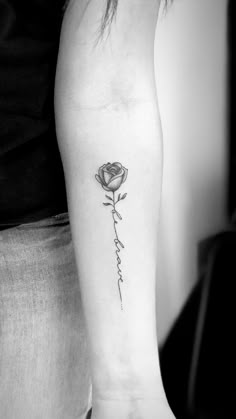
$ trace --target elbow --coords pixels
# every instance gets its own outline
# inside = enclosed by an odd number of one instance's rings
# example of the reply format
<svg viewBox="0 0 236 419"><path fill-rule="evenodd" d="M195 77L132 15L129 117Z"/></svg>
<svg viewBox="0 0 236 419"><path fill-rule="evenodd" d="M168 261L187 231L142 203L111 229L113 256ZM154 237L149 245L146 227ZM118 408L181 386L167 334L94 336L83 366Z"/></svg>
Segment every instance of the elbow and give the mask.
<svg viewBox="0 0 236 419"><path fill-rule="evenodd" d="M148 77L143 77L133 81L130 75L123 74L112 78L111 77L103 75L103 80L96 77L88 79L81 77L81 81L77 80L76 85L61 81L60 85L56 84L55 95L55 100L57 105L60 104L65 110L86 111L111 111L118 112L129 111L147 103L156 103L156 93L155 84L152 83Z"/></svg>

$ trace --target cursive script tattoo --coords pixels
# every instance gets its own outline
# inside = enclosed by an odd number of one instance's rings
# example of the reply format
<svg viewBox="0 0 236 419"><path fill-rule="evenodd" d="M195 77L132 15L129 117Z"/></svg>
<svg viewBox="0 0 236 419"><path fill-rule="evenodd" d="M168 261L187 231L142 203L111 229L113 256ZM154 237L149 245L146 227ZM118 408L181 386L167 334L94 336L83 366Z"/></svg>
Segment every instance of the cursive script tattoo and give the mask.
<svg viewBox="0 0 236 419"><path fill-rule="evenodd" d="M121 265L121 259L119 255L121 249L124 249L124 245L120 240L118 236L116 225L118 224L118 220L122 220L121 214L117 210L116 206L120 201L126 199L127 193L123 194L119 193L116 199L115 193L127 179L128 171L122 164L118 162L110 163L109 162L101 166L98 170L98 174L95 175L96 180L100 183L104 190L113 194L110 196L106 194L105 196L108 201L103 203L104 206L111 206L113 210L111 210L115 235L114 243L115 243L116 250L115 250L117 261L118 287L121 305L121 309L123 309L122 292L121 285L124 281L122 274Z"/></svg>

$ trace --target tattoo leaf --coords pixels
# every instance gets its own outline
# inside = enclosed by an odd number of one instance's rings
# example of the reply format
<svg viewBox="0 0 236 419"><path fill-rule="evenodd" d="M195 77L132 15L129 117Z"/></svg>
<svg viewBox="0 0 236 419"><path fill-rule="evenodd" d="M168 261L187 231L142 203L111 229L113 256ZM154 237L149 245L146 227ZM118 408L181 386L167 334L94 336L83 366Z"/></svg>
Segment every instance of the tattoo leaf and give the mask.
<svg viewBox="0 0 236 419"><path fill-rule="evenodd" d="M112 206L112 204L110 203L103 203L104 206Z"/></svg>
<svg viewBox="0 0 236 419"><path fill-rule="evenodd" d="M121 194L119 192L118 198L118 202L120 200Z"/></svg>
<svg viewBox="0 0 236 419"><path fill-rule="evenodd" d="M115 210L115 214L117 215L120 220L122 220L122 218L120 214Z"/></svg>
<svg viewBox="0 0 236 419"><path fill-rule="evenodd" d="M125 199L125 198L127 195L127 193L126 193L122 195L121 199Z"/></svg>
<svg viewBox="0 0 236 419"><path fill-rule="evenodd" d="M106 195L105 195L109 200L113 201L113 200L110 196Z"/></svg>

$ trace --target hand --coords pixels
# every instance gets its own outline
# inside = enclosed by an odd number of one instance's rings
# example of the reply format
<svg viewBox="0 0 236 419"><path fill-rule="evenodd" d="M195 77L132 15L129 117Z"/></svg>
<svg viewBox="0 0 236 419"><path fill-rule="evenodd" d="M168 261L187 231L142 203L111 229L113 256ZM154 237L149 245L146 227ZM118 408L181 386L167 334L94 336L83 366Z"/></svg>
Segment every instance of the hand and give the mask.
<svg viewBox="0 0 236 419"><path fill-rule="evenodd" d="M92 415L91 419L176 419L171 411L166 398L154 399L143 399L139 399L127 400L110 400L106 399L102 400L93 400L93 408Z"/></svg>

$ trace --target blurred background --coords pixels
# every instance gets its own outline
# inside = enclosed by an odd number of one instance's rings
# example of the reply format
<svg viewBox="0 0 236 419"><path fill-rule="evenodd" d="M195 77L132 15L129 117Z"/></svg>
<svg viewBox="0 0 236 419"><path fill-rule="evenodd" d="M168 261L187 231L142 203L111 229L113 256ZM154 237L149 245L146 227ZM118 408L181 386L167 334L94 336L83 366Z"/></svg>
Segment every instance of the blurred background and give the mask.
<svg viewBox="0 0 236 419"><path fill-rule="evenodd" d="M227 110L227 0L175 0L165 15L161 10L156 37L156 77L164 140L164 170L161 227L162 232L160 265L162 269L159 275L159 307L161 318L159 325L159 340L163 339L195 283L197 276L197 243L203 238L220 230L226 223L227 213Z"/></svg>
<svg viewBox="0 0 236 419"><path fill-rule="evenodd" d="M233 287L236 271L234 264L236 260L235 218L234 214L236 194L234 190L235 164L234 123L233 104L234 100L233 51L232 39L235 1L219 0L175 0L167 12L161 10L156 34L155 53L156 77L164 140L164 164L159 253L159 266L157 292L158 305L157 318L163 379L169 401L177 418L220 418L229 419L235 417L233 409L234 389L230 383L234 363L235 345L232 341L234 310L235 305Z"/></svg>

